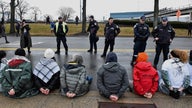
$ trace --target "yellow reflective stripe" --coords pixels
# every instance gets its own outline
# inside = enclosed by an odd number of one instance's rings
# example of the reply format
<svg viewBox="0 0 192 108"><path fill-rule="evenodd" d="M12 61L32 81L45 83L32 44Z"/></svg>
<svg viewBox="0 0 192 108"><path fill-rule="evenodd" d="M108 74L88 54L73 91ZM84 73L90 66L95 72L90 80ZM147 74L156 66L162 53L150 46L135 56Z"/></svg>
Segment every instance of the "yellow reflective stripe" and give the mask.
<svg viewBox="0 0 192 108"><path fill-rule="evenodd" d="M65 25L67 25L64 21L62 24L63 28L63 32L66 33ZM56 25L56 32L57 34L59 23L60 22L57 22Z"/></svg>

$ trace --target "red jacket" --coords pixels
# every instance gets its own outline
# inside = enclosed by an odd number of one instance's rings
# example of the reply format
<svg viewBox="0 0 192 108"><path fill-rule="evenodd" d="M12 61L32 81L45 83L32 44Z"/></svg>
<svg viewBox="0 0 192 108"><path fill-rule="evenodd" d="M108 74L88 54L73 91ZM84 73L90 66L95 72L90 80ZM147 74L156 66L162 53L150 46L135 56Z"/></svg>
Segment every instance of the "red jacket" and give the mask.
<svg viewBox="0 0 192 108"><path fill-rule="evenodd" d="M157 71L152 67L151 63L147 62L137 62L139 63L135 64L133 71L133 86L136 93L140 95L144 95L145 93L149 92L153 94L157 91L158 87L158 81L159 79Z"/></svg>

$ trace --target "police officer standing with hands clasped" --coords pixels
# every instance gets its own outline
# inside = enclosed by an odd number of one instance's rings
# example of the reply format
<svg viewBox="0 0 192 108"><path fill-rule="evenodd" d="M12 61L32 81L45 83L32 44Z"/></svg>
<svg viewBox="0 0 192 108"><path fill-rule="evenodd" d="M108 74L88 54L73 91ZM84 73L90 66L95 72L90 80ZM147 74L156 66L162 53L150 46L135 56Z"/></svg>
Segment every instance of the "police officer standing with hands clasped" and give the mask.
<svg viewBox="0 0 192 108"><path fill-rule="evenodd" d="M132 62L131 60L131 65L132 67L135 63L135 61L139 52L144 52L146 48L148 37L150 36L150 32L149 27L145 22L146 18L145 16L141 16L139 20L139 23L136 23L134 27L134 46L133 51L134 49L133 53Z"/></svg>
<svg viewBox="0 0 192 108"><path fill-rule="evenodd" d="M113 19L111 16L108 20L108 23L106 24L104 29L105 43L103 54L102 53L101 57L106 57L106 54L109 46L110 44L110 52L112 52L114 47L115 41L115 37L120 33L120 29L119 26L113 23Z"/></svg>
<svg viewBox="0 0 192 108"><path fill-rule="evenodd" d="M164 61L168 59L169 48L170 44L175 36L175 32L173 28L168 22L168 21L167 17L162 17L162 24L161 24L154 28L154 31L153 29L152 34L156 43L156 53L154 61L154 68L158 69L157 68L157 66L159 59L160 54L163 49L163 55L164 59L163 59Z"/></svg>
<svg viewBox="0 0 192 108"><path fill-rule="evenodd" d="M98 23L95 19L94 21L94 17L92 14L89 18L90 22L88 27L87 32L91 33L89 34L90 48L88 51L88 52L92 53L93 49L93 45L95 50L94 53L97 53L97 45L98 37L96 35L99 28Z"/></svg>
<svg viewBox="0 0 192 108"><path fill-rule="evenodd" d="M66 35L68 31L68 27L66 23L64 22L63 21L62 17L59 17L58 19L58 23L57 21L54 28L54 32L56 36L57 46L57 52L56 50L55 54L60 54L60 48L61 40L63 44L65 49L65 55L68 55L68 46L66 42L67 40L66 39Z"/></svg>

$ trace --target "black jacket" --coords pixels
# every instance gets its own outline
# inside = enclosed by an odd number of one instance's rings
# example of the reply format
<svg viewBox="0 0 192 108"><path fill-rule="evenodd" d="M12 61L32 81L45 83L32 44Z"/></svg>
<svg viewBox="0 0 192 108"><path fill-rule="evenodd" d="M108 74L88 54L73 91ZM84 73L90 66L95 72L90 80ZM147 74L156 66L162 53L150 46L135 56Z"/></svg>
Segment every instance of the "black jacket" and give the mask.
<svg viewBox="0 0 192 108"><path fill-rule="evenodd" d="M155 42L158 44L170 44L171 40L170 42L171 39L172 41L175 36L175 32L173 28L170 24L168 24L165 26L164 26L161 24L157 26L152 32L153 37L156 38L156 37L160 39Z"/></svg>
<svg viewBox="0 0 192 108"><path fill-rule="evenodd" d="M150 36L150 32L149 27L148 25L144 23L145 24L137 23L136 24L134 27L134 34L135 38L134 41L147 41L148 37Z"/></svg>
<svg viewBox="0 0 192 108"><path fill-rule="evenodd" d="M65 36L68 32L68 27L69 26L65 25L65 34L63 30L63 24L62 26L63 22L58 22L58 30L56 32L56 28L57 24L55 24L54 28L54 32L56 36Z"/></svg>
<svg viewBox="0 0 192 108"><path fill-rule="evenodd" d="M99 29L98 22L95 20L91 21L90 21L87 31L88 32L90 32L92 34L96 34Z"/></svg>
<svg viewBox="0 0 192 108"><path fill-rule="evenodd" d="M116 24L112 23L111 26L108 22L105 26L104 30L104 34L106 39L111 40L115 39L116 36L120 33L120 29Z"/></svg>

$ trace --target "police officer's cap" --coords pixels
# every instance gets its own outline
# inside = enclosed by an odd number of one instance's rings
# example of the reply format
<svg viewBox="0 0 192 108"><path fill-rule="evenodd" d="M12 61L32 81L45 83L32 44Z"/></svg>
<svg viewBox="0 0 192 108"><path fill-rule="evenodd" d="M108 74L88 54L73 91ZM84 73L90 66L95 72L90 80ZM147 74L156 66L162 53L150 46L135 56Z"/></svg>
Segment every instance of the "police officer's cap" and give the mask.
<svg viewBox="0 0 192 108"><path fill-rule="evenodd" d="M164 22L168 21L168 18L166 17L162 17L162 21Z"/></svg>
<svg viewBox="0 0 192 108"><path fill-rule="evenodd" d="M94 19L94 16L92 15L88 17Z"/></svg>
<svg viewBox="0 0 192 108"><path fill-rule="evenodd" d="M141 16L140 19L143 21L145 21L146 17L145 16Z"/></svg>
<svg viewBox="0 0 192 108"><path fill-rule="evenodd" d="M61 15L60 17L59 15L58 19L62 19Z"/></svg>

